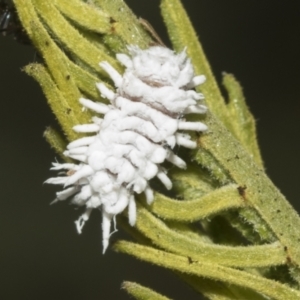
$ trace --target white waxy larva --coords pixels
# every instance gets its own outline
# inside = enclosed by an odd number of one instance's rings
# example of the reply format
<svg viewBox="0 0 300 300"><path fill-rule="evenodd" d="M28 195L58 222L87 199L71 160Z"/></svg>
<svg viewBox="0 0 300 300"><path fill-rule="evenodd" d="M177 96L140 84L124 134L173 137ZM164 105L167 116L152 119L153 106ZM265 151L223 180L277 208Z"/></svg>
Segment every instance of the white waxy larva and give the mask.
<svg viewBox="0 0 300 300"><path fill-rule="evenodd" d="M136 220L136 211L135 194L144 193L148 204L152 203L154 199L154 194L148 182L156 176L168 190L172 188L172 182L161 164L167 160L172 164L182 169L186 168L186 162L173 153L173 149L176 145L194 149L197 145L187 133L179 131L207 131L207 126L201 122L190 122L183 119L185 114L204 114L207 110L206 106L201 102L204 96L191 89L205 81L205 75L195 76L191 63L184 51L178 54L166 48L159 46L152 47L143 51L136 46L128 46L130 55L122 54L117 54L117 60L126 67L123 75L119 74L108 62L100 62L100 66L108 73L115 85L116 91L110 89L102 83L96 84L101 96L111 101L109 105L83 98L79 100L83 107L92 111L99 116L93 116L91 124L78 124L73 128L76 132L85 133L93 133L92 136L83 137L70 143L64 153L68 157L78 160L78 164L62 163L54 163L51 169L60 171L66 175L48 179L45 183L63 185L66 189L57 193L55 202L72 197L71 203L80 206L85 206L86 210L75 223L79 234L88 218L94 208L102 210L102 230L103 254L107 249L111 232L111 222L115 222L115 216L128 208L128 217L130 225L134 227Z"/></svg>

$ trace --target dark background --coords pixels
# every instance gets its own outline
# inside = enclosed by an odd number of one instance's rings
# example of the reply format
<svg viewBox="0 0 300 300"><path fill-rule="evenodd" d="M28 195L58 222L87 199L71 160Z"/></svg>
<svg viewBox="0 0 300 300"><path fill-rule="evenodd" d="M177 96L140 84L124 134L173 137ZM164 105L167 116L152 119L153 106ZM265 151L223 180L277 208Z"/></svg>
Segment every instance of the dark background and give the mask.
<svg viewBox="0 0 300 300"><path fill-rule="evenodd" d="M37 83L20 71L21 67L36 60L34 48L21 46L10 38L0 37L0 127L1 137L0 160L0 299L126 299L130 299L120 288L121 280L134 280L176 299L199 299L198 295L190 290L168 271L138 262L133 258L113 253L110 249L103 257L101 249L100 213L94 212L82 235L77 235L74 224L80 212L65 203L48 206L54 196L54 190L42 182L52 175L48 168L56 156L42 137L44 129L55 122ZM222 71L234 73L243 86L248 103L257 120L259 139L267 171L271 178L298 210L300 210L299 195L299 131L300 93L299 85L300 73L300 11L298 1L250 0L246 1L230 0L217 1L205 0L183 0L185 5L196 28L216 76L220 80ZM166 42L166 35L158 9L159 1L132 0L127 1L138 15L150 21ZM118 232L112 238L119 238L122 234Z"/></svg>

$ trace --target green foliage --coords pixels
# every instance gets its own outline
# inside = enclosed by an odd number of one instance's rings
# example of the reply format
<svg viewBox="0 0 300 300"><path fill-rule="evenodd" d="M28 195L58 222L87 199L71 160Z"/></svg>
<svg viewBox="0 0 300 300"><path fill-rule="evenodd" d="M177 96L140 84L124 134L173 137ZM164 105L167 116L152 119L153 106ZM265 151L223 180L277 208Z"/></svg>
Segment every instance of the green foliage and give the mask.
<svg viewBox="0 0 300 300"><path fill-rule="evenodd" d="M114 246L114 250L134 256L142 260L147 261L166 268L188 274L211 279L223 281L228 284L233 284L252 289L274 299L281 300L283 299L288 300L294 300L300 297L300 292L290 288L286 285L270 280L264 278L260 276L254 275L248 272L232 268L225 267L219 264L215 264L207 261L201 261L193 260L193 258L174 254L156 249L152 247L147 247L129 242L125 241L118 241Z"/></svg>
<svg viewBox="0 0 300 300"><path fill-rule="evenodd" d="M300 220L298 215L265 174L256 138L255 121L246 104L240 85L232 75L224 74L223 83L228 93L228 102L224 101L197 36L182 5L179 0L161 0L161 12L175 50L180 51L185 47L197 74L205 74L207 81L201 88L210 111L204 118L209 129L207 133L196 137L199 146L195 151L182 153L188 163L187 171L175 170L170 171L174 184L173 195L165 195L156 190L154 203L149 207L140 196L138 207L138 217L136 227L132 228L124 221L125 215L117 219L139 244L122 241L115 243L115 250L172 270L197 291L210 299L222 300L235 299L292 299L300 299L299 285L300 279ZM97 92L95 82L101 82L111 86L110 80L98 65L100 61L106 60L121 72L122 68L115 58L115 53L126 51L126 45L135 44L145 49L152 43L151 36L122 0L69 1L65 0L14 0L21 21L28 35L44 60L44 64L31 64L24 70L38 81L60 125L64 135L51 128L46 130L45 137L58 154L65 159L62 153L67 142L79 137L71 128L76 124L87 123L91 116L89 112L82 110L77 99L81 96L87 96L96 101L104 101ZM125 282L122 287L136 299L168 299L135 283ZM281 276L283 269L286 276Z"/></svg>
<svg viewBox="0 0 300 300"><path fill-rule="evenodd" d="M254 118L247 107L243 93L242 88L238 82L232 74L224 74L223 79L223 84L227 90L228 94L228 102L227 107L228 117L231 122L232 133L248 151L258 165L262 166L263 165L257 141L256 132L256 127Z"/></svg>
<svg viewBox="0 0 300 300"><path fill-rule="evenodd" d="M122 288L126 290L128 294L129 294L135 298L135 299L152 300L150 299L163 300L170 300L170 299L157 293L150 289L136 283L132 282L125 281L122 285Z"/></svg>

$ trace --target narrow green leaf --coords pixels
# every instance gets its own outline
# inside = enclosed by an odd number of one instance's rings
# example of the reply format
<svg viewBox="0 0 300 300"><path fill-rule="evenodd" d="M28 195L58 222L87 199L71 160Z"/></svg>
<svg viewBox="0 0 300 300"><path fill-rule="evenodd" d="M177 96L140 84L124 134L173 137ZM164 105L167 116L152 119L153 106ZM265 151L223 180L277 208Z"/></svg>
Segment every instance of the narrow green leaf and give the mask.
<svg viewBox="0 0 300 300"><path fill-rule="evenodd" d="M127 293L133 297L138 300L172 300L152 290L134 282L124 281L122 285L122 288L126 290Z"/></svg>
<svg viewBox="0 0 300 300"><path fill-rule="evenodd" d="M23 3L24 0L15 0L22 23L33 42L45 60L60 89L66 93L72 92L71 84L74 84L73 79L80 90L94 99L100 99L102 100L96 87L96 82L101 82L101 80L97 78L73 62L69 60L65 53L56 45L44 28L37 15L30 0ZM77 92L70 94L69 100L75 102L72 105L75 110L77 106L79 115L81 111L81 107L78 102L79 95L77 90ZM80 121L83 123L87 122L87 119ZM69 80L65 80L68 75Z"/></svg>
<svg viewBox="0 0 300 300"><path fill-rule="evenodd" d="M232 182L230 175L226 169L218 162L210 152L201 147L201 144L199 144L197 149L198 150L194 151L194 156L196 152L197 154L197 161L203 168L207 169L213 179L217 181L221 184L223 185Z"/></svg>
<svg viewBox="0 0 300 300"><path fill-rule="evenodd" d="M232 285L229 287L223 283L210 280L176 272L179 277L180 277L198 292L201 293L209 299L216 300L238 300L242 299L249 300L255 299L258 300L262 300L259 298L254 298L240 297L243 295L244 297L246 292L247 295L247 290L243 289L245 293L241 293L237 287ZM119 225L127 232L137 241L141 244L148 246L153 246L150 240L136 230L136 228L129 225L127 219L123 215L119 215L117 220ZM182 227L186 227L188 225L176 222L176 230L180 230L180 232L185 234L195 239L199 239L200 237L197 233L191 230L190 228L182 229ZM204 235L202 239L205 239Z"/></svg>
<svg viewBox="0 0 300 300"><path fill-rule="evenodd" d="M107 99L103 99L99 94L99 92L96 86L96 83L104 82L107 87L112 88L109 84L94 76L82 68L71 61L69 61L68 65L70 73L70 76L72 76L78 87L84 94L92 98L90 99L97 100L107 103Z"/></svg>
<svg viewBox="0 0 300 300"><path fill-rule="evenodd" d="M193 260L202 261L204 260L216 263L222 265L240 267L259 267L284 264L286 261L286 253L283 247L278 243L269 244L257 246L234 246L236 247L216 245L202 242L198 239L197 240L190 237L179 232L172 230L164 223L153 215L138 203L138 213L136 227L141 232L155 244L159 247L175 253L189 257Z"/></svg>
<svg viewBox="0 0 300 300"><path fill-rule="evenodd" d="M300 272L299 268L295 268L291 267L289 270L290 274L295 281L296 283L297 281L298 288L299 290L300 286Z"/></svg>
<svg viewBox="0 0 300 300"><path fill-rule="evenodd" d="M134 256L139 259L176 271L197 276L221 281L230 284L234 284L243 287L252 289L269 297L275 300L291 300L300 299L300 292L293 289L283 284L257 276L248 273L244 271L222 266L206 261L191 261L189 258L144 246L125 241L119 241L114 244L115 251L125 253Z"/></svg>
<svg viewBox="0 0 300 300"><path fill-rule="evenodd" d="M39 14L53 33L55 34L56 38L60 40L68 50L88 65L93 69L98 72L105 77L109 76L104 71L99 65L99 62L104 61L108 62L116 69L121 72L122 68L115 58L113 58L107 54L104 48L97 47L91 43L80 34L61 14L56 8L52 2L48 1L33 0L35 7L39 13ZM79 10L77 13L78 14L82 13Z"/></svg>
<svg viewBox="0 0 300 300"><path fill-rule="evenodd" d="M223 282L202 278L192 275L184 274L177 272L180 278L181 278L191 286L195 290L204 295L207 299L214 300L266 300L269 299L256 292L251 289L242 288L233 284L228 285Z"/></svg>
<svg viewBox="0 0 300 300"><path fill-rule="evenodd" d="M80 93L70 73L68 66L66 57L59 49L43 26L35 11L31 0L16 0L15 2L18 13L23 25L34 44L40 52L45 60L52 77L54 80L56 85L66 102L68 102L68 111L72 111L74 118L73 122L70 122L69 126L70 128L76 124L83 124L88 122L91 116L89 112L82 114L82 107L79 102ZM59 120L64 118L64 116L56 116ZM56 110L57 113L61 112L64 114L64 110ZM54 98L51 98L51 101L58 101ZM60 104L59 103L52 105L56 106ZM70 136L69 133L66 135Z"/></svg>
<svg viewBox="0 0 300 300"><path fill-rule="evenodd" d="M227 90L229 98L229 101L227 105L228 115L229 119L232 123L233 134L249 152L251 154L258 165L263 166L263 164L258 145L257 140L256 130L256 126L254 118L246 104L241 85L239 83L232 74L223 74L223 84Z"/></svg>
<svg viewBox="0 0 300 300"><path fill-rule="evenodd" d="M228 209L231 208L243 207L245 203L242 198L238 191L238 185L228 185L211 192L198 199L186 201L173 200L159 193L154 194L156 199L150 207L150 210L164 219L175 220L179 221L190 222L198 220L203 219L209 216Z"/></svg>
<svg viewBox="0 0 300 300"><path fill-rule="evenodd" d="M200 198L201 197L219 187L219 183L213 180L205 169L195 165L188 164L186 169L183 170L178 168L172 168L169 172L171 178L173 183L173 188L176 193L177 197L187 200Z"/></svg>
<svg viewBox="0 0 300 300"><path fill-rule="evenodd" d="M174 272L192 287L197 291L202 294L209 299L214 300L254 300L266 300L266 298L258 294L251 290L243 288L238 287L235 285L229 285L229 286L224 283L206 279L191 275ZM121 224L123 229L124 229L137 241L141 244L148 246L153 246L150 240L136 230L136 228L129 225L127 220L124 216L120 215L118 218L118 224ZM199 239L203 241L210 242L206 236L201 236L194 230L193 230L186 224L176 222L172 228L180 232L185 235L189 236L194 239Z"/></svg>
<svg viewBox="0 0 300 300"><path fill-rule="evenodd" d="M179 277L192 287L194 290L200 293L206 298L212 300L241 300L241 298L237 298L224 283L198 277L194 275L186 274L184 274L177 272Z"/></svg>
<svg viewBox="0 0 300 300"><path fill-rule="evenodd" d="M187 53L191 60L195 70L196 74L203 74L206 76L207 80L205 84L201 85L201 90L205 96L206 102L211 112L212 112L230 129L230 124L228 121L226 106L217 84L198 38L186 12L180 0L161 0L161 12L174 48L177 52L181 51L185 48L187 48Z"/></svg>
<svg viewBox="0 0 300 300"><path fill-rule="evenodd" d="M197 223L186 223L174 221L168 221L164 220L165 225L171 230L176 232L189 238L196 241L197 240L206 244L208 243L211 244L213 243L211 238L204 231L200 229Z"/></svg>
<svg viewBox="0 0 300 300"><path fill-rule="evenodd" d="M95 32L102 33L107 33L111 31L111 27L110 20L111 22L109 15L105 13L95 6L78 0L52 0L56 7L66 16L78 24L87 29Z"/></svg>
<svg viewBox="0 0 300 300"><path fill-rule="evenodd" d="M261 217L256 210L251 207L246 207L241 209L237 212L226 212L224 215L227 219L232 225L234 227L241 232L244 236L246 238L253 243L259 244L263 243L276 241L277 239L268 224L261 219Z"/></svg>
<svg viewBox="0 0 300 300"><path fill-rule="evenodd" d="M67 141L65 140L63 136L54 129L50 127L49 126L46 130L45 129L44 136L46 140L55 151L64 161L70 162L73 161L69 158L63 155L63 153L65 150L67 145Z"/></svg>
<svg viewBox="0 0 300 300"><path fill-rule="evenodd" d="M135 226L131 226L128 221L128 219L125 215L124 212L123 214L117 215L117 224L136 241L141 244L149 246L153 246L153 244L150 239L149 239L146 237L140 232L139 232Z"/></svg>
<svg viewBox="0 0 300 300"><path fill-rule="evenodd" d="M112 36L115 35L119 37L128 45L137 45L143 49L148 48L151 44L152 40L149 35L143 28L136 17L124 2L123 0L95 0L99 5L103 11L110 15L111 19L112 27Z"/></svg>
<svg viewBox="0 0 300 300"><path fill-rule="evenodd" d="M128 54L127 44L118 36L114 34L107 34L103 36L103 38L102 42L112 51L116 53L126 53Z"/></svg>
<svg viewBox="0 0 300 300"><path fill-rule="evenodd" d="M69 141L76 139L80 136L72 130L72 127L78 123L77 117L74 112L74 108L68 103L62 94L59 90L48 72L45 67L39 64L30 64L24 68L25 72L29 75L36 79L40 85L45 95L52 110L57 117L58 120Z"/></svg>

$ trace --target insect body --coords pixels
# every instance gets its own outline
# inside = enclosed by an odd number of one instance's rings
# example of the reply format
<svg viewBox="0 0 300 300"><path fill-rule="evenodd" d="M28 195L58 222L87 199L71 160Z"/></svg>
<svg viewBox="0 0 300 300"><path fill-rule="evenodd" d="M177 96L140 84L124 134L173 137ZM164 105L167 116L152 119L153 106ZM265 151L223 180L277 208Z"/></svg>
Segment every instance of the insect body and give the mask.
<svg viewBox="0 0 300 300"><path fill-rule="evenodd" d="M64 154L78 162L78 164L54 164L52 170L66 170L70 176L57 177L48 179L47 183L64 185L65 189L57 194L56 201L64 200L72 196L72 203L86 207L86 211L76 223L79 234L85 222L94 208L102 210L103 253L109 242L111 220L115 220L114 217L128 207L129 223L133 226L136 221L136 213L135 194L144 193L149 205L154 199L154 194L148 182L156 176L168 190L172 188L172 182L162 164L167 161L180 168L186 168L186 163L172 151L176 145L188 148L195 148L196 144L185 131L204 131L208 128L201 122L187 122L181 117L187 114L201 114L206 112L206 108L201 102L204 96L191 89L205 81L204 75L195 76L191 63L184 50L179 55L164 47L156 46L143 51L135 46L129 46L130 56L123 54L117 54L117 60L127 68L122 76L107 62L101 62L100 66L108 73L115 85L116 91L109 90L103 83L96 84L102 96L110 101L110 105L95 102L81 97L80 102L84 107L94 111L96 115L92 120L91 124L78 125L74 127L74 131L95 134L74 141L69 144ZM98 117L103 114L103 118Z"/></svg>

